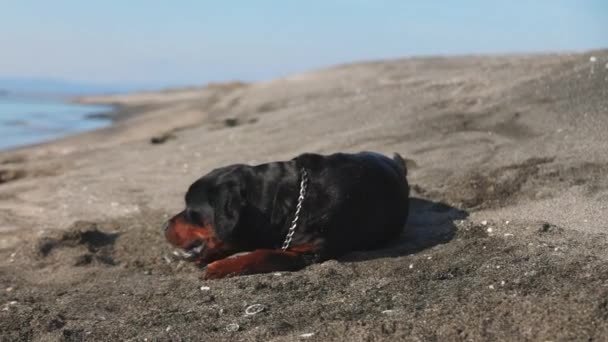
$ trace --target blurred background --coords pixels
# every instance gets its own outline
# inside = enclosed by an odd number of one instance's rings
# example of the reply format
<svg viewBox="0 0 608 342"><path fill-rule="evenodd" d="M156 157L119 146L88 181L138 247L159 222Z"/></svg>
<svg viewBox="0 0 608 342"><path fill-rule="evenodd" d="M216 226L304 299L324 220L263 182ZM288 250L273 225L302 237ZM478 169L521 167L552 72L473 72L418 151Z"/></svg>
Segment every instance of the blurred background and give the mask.
<svg viewBox="0 0 608 342"><path fill-rule="evenodd" d="M93 115L94 121L81 119L108 109L93 107L70 107L57 103L57 96L116 93L190 86L229 80L252 81L266 80L304 71L342 63L413 56L581 51L608 46L608 2L600 0L557 0L494 2L477 0L457 1L342 0L294 2L264 0L220 2L202 1L118 1L89 2L65 0L48 2L23 0L2 2L0 8L0 148L31 143L109 124L109 120Z"/></svg>

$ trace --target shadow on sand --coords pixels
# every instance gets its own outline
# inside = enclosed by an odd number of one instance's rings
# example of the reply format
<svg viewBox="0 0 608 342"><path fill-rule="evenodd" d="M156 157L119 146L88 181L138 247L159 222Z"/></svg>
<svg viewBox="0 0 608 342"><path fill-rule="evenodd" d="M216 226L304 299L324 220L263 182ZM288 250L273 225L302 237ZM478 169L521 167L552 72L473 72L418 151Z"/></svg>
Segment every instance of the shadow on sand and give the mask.
<svg viewBox="0 0 608 342"><path fill-rule="evenodd" d="M393 257L413 254L436 245L448 242L454 237L456 228L454 222L456 220L462 220L468 218L468 212L464 211L441 202L434 202L429 200L417 198L410 198L410 203L408 221L404 231L398 239L384 248L376 250L353 252L340 259L342 261L356 261L387 257Z"/></svg>

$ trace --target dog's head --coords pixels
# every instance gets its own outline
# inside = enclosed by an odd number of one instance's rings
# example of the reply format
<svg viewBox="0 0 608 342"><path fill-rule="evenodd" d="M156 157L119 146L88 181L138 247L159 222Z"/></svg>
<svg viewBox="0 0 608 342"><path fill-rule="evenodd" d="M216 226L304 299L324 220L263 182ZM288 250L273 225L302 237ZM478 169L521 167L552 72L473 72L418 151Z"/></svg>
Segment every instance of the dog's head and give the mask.
<svg viewBox="0 0 608 342"><path fill-rule="evenodd" d="M199 255L212 246L206 246L212 240L228 241L239 224L241 213L246 204L245 187L246 167L241 165L235 165L215 170L199 179L190 186L185 197L186 209L167 221L163 227L165 236L168 242L194 256Z"/></svg>

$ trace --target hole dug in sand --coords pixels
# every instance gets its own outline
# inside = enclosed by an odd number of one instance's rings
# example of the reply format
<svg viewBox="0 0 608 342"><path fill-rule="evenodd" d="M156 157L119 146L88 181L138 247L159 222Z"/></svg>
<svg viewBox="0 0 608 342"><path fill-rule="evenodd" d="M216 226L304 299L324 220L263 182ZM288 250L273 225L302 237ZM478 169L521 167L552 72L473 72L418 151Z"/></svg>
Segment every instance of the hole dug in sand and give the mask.
<svg viewBox="0 0 608 342"><path fill-rule="evenodd" d="M44 258L48 257L56 252L63 254L67 253L73 260L75 266L82 266L94 263L109 265L117 265L112 255L115 241L119 234L106 232L109 230L114 230L117 228L84 221L77 221L66 231L60 233L55 237L45 237L40 239L36 248L38 256Z"/></svg>
<svg viewBox="0 0 608 342"><path fill-rule="evenodd" d="M6 183L23 178L26 176L26 172L22 170L3 169L5 170L0 170L0 184Z"/></svg>

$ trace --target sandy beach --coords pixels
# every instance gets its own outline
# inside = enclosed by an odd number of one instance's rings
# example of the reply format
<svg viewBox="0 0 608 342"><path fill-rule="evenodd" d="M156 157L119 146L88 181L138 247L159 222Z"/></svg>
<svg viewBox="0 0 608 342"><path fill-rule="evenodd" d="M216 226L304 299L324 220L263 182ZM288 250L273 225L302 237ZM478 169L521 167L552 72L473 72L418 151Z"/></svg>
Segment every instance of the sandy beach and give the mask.
<svg viewBox="0 0 608 342"><path fill-rule="evenodd" d="M588 53L414 58L343 65L259 83L232 82L201 87L122 95L77 98L78 103L116 105L115 123L110 127L31 147L0 152L0 341L99 341L103 340L158 341L600 341L608 338L608 49ZM269 274L202 282L198 268L176 258L161 234L161 222L183 208L183 194L194 180L216 167L234 163L257 163L289 159L303 152L352 152L366 150L390 154L397 152L407 158L412 195L409 224L412 232L382 250L358 252L292 273ZM247 306L263 304L263 312L246 316Z"/></svg>

